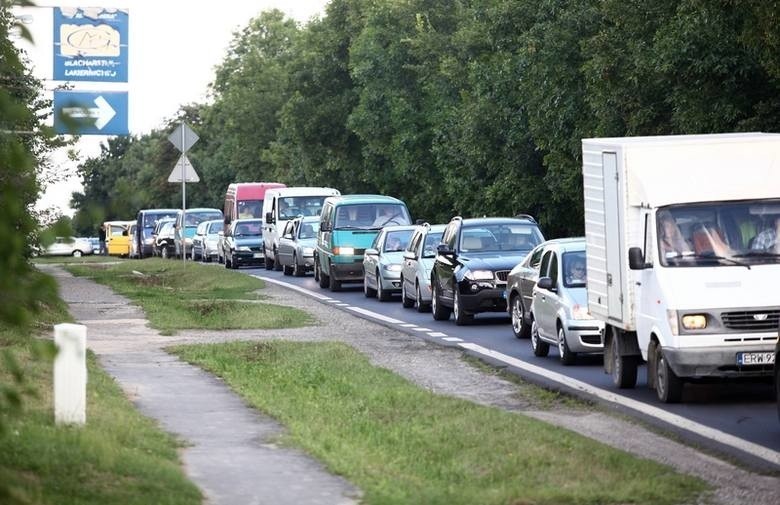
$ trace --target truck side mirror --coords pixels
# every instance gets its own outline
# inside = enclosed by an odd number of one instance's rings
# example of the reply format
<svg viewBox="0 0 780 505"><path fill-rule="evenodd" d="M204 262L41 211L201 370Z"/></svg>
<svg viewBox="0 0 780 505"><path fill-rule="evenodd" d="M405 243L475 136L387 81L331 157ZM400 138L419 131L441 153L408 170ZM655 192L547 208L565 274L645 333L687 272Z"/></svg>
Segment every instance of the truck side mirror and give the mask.
<svg viewBox="0 0 780 505"><path fill-rule="evenodd" d="M273 212L268 211L270 212L266 212L265 216L265 220L266 224L270 224L274 223L274 219L272 213Z"/></svg>
<svg viewBox="0 0 780 505"><path fill-rule="evenodd" d="M632 270L641 270L646 269L651 267L651 265L645 262L644 255L642 249L638 247L632 247L628 249L629 263L629 268Z"/></svg>

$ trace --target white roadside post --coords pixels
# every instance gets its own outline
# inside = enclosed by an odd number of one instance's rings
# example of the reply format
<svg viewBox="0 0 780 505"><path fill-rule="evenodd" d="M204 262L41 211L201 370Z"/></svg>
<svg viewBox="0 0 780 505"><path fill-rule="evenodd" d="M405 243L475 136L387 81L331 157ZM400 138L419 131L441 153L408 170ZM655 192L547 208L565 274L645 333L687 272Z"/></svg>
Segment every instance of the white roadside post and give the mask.
<svg viewBox="0 0 780 505"><path fill-rule="evenodd" d="M54 398L55 424L72 424L83 425L86 421L86 386L87 380L86 357L86 325L66 324L54 325L54 338L58 351L54 363Z"/></svg>

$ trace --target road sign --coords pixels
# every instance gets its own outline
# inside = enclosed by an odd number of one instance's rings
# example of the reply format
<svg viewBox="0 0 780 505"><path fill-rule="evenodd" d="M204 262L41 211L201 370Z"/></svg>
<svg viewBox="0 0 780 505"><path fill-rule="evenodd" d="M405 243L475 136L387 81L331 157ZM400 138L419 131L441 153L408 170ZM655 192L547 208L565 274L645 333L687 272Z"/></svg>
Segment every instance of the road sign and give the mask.
<svg viewBox="0 0 780 505"><path fill-rule="evenodd" d="M168 139L180 152L185 153L199 140L198 136L186 123L182 123L169 135Z"/></svg>
<svg viewBox="0 0 780 505"><path fill-rule="evenodd" d="M128 92L102 92L66 91L54 90L54 125L56 133L61 134L86 135L128 135Z"/></svg>
<svg viewBox="0 0 780 505"><path fill-rule="evenodd" d="M53 80L75 81L128 82L128 53L129 15L127 10L99 7L86 8L72 7L54 7L54 63Z"/></svg>
<svg viewBox="0 0 780 505"><path fill-rule="evenodd" d="M186 155L182 154L168 178L168 182L174 183L185 182L199 182L200 180L198 175Z"/></svg>

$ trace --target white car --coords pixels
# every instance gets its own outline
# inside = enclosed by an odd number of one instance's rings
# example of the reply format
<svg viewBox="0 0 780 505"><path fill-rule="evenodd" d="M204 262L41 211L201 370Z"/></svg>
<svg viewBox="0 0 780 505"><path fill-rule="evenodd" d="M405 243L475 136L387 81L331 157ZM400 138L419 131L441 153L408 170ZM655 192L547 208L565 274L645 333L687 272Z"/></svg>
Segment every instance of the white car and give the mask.
<svg viewBox="0 0 780 505"><path fill-rule="evenodd" d="M42 256L67 256L80 257L84 255L89 255L93 254L93 246L89 239L85 238L61 237L56 237L55 241L51 244L43 249L40 254Z"/></svg>
<svg viewBox="0 0 780 505"><path fill-rule="evenodd" d="M437 247L441 240L446 224L431 225L426 223L416 228L403 255L403 262L401 274L401 295L403 307L407 308L414 307L419 312L425 312L430 310L431 298L431 269L437 253Z"/></svg>
<svg viewBox="0 0 780 505"><path fill-rule="evenodd" d="M277 260L282 268L284 275L304 276L306 272L314 270L314 253L320 221L319 216L299 217L287 222L278 242L278 251Z"/></svg>
<svg viewBox="0 0 780 505"><path fill-rule="evenodd" d="M594 318L588 313L586 282L586 263L585 238L576 241L548 242L544 249L539 269L539 278L533 290L530 314L531 322L531 343L534 354L540 357L547 356L550 344L558 347L560 361L565 365L574 364L578 353L603 353L602 335L605 323Z"/></svg>

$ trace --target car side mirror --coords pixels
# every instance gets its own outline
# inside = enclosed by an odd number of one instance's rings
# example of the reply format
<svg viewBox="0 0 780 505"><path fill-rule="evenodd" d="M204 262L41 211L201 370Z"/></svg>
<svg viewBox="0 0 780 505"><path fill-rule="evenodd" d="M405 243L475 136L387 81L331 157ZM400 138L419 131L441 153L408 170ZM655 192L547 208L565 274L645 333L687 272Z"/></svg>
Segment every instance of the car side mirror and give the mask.
<svg viewBox="0 0 780 505"><path fill-rule="evenodd" d="M557 291L553 281L550 277L542 277L538 279L537 286L541 289L552 291Z"/></svg>
<svg viewBox="0 0 780 505"><path fill-rule="evenodd" d="M440 244L437 246L437 250L438 254L443 255L453 255L455 254L453 250L451 249L449 245L445 244Z"/></svg>
<svg viewBox="0 0 780 505"><path fill-rule="evenodd" d="M642 249L638 247L630 247L628 251L629 263L629 268L632 270L641 270L646 269L651 267L652 265L646 263Z"/></svg>
<svg viewBox="0 0 780 505"><path fill-rule="evenodd" d="M217 237L223 237L224 235L224 231L218 231L217 235L219 236Z"/></svg>
<svg viewBox="0 0 780 505"><path fill-rule="evenodd" d="M411 260L415 260L416 258L416 254L412 251L405 251L403 254L403 258L406 259Z"/></svg>
<svg viewBox="0 0 780 505"><path fill-rule="evenodd" d="M369 248L365 250L364 254L368 256L376 256L380 253L379 252L377 249L373 248Z"/></svg>
<svg viewBox="0 0 780 505"><path fill-rule="evenodd" d="M273 212L268 211L270 212L266 212L265 216L265 220L266 224L272 224L274 223L274 219L272 213Z"/></svg>

